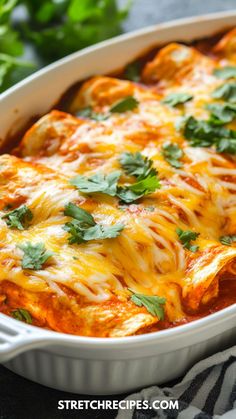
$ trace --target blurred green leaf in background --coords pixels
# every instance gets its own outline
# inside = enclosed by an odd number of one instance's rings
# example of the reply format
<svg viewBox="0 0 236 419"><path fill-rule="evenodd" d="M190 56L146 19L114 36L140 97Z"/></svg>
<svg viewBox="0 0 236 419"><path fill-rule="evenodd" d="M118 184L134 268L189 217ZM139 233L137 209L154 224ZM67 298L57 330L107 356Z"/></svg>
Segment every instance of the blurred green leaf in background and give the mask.
<svg viewBox="0 0 236 419"><path fill-rule="evenodd" d="M127 17L131 4L131 0L127 0L127 4L123 9L119 9L116 0L0 0L0 92L2 92L15 83L34 71L39 67L47 64L69 54L85 47L120 34L122 31L122 21ZM25 51L30 44L37 55L37 65L32 61L25 61ZM17 18L20 11L21 19Z"/></svg>

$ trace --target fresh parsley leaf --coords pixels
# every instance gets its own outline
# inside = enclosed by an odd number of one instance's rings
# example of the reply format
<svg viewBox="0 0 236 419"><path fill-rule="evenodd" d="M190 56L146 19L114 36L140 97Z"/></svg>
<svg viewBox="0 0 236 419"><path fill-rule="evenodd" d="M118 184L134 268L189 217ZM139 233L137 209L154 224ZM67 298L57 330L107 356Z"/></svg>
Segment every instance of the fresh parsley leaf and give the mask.
<svg viewBox="0 0 236 419"><path fill-rule="evenodd" d="M53 252L46 250L46 249L43 243L35 243L35 244L28 242L25 243L18 246L24 253L24 255L22 261L22 268L25 269L40 270L48 259L53 256Z"/></svg>
<svg viewBox="0 0 236 419"><path fill-rule="evenodd" d="M211 96L215 99L222 99L231 103L236 103L236 83L234 82L230 82L223 84L214 90Z"/></svg>
<svg viewBox="0 0 236 419"><path fill-rule="evenodd" d="M180 160L183 156L183 151L179 146L178 144L170 143L166 143L168 144L164 144L162 148L162 153L166 161L172 166L178 169L179 167L180 169L183 165L183 164Z"/></svg>
<svg viewBox="0 0 236 419"><path fill-rule="evenodd" d="M223 125L228 123L232 121L236 116L236 104L226 103L212 103L214 104L209 104L205 107L211 112L209 123L217 125Z"/></svg>
<svg viewBox="0 0 236 419"><path fill-rule="evenodd" d="M65 215L73 218L78 221L83 228L87 228L91 226L94 226L96 223L92 215L88 212L83 209L72 203L68 203L65 207L64 213Z"/></svg>
<svg viewBox="0 0 236 419"><path fill-rule="evenodd" d="M103 239L114 238L118 236L122 230L123 230L124 226L123 224L117 224L109 226L99 225L101 224L96 224L95 226L88 229L84 231L83 239L86 241L97 239Z"/></svg>
<svg viewBox="0 0 236 419"><path fill-rule="evenodd" d="M71 216L74 220L65 224L62 228L70 234L69 241L70 245L75 243L79 244L84 243L87 241L98 239L104 239L113 238L117 237L124 228L124 224L118 224L107 226L97 224L91 214L77 206L69 202L65 209L65 215Z"/></svg>
<svg viewBox="0 0 236 419"><path fill-rule="evenodd" d="M115 171L107 175L100 173L96 174L89 178L84 177L79 175L72 179L71 179L70 183L78 188L81 192L86 193L92 193L99 192L113 196L115 196L117 192L117 183L120 177L121 173L120 171Z"/></svg>
<svg viewBox="0 0 236 419"><path fill-rule="evenodd" d="M27 310L23 308L17 308L11 312L12 317L20 321L22 321L29 324L32 324L32 317L28 310Z"/></svg>
<svg viewBox="0 0 236 419"><path fill-rule="evenodd" d="M118 194L117 194L122 201L126 203L130 203L135 201L148 194L155 192L157 188L158 190L160 187L160 183L156 175L150 175L145 178L139 181L128 186L118 188Z"/></svg>
<svg viewBox="0 0 236 419"><path fill-rule="evenodd" d="M94 112L92 108L91 107L87 107L82 109L81 109L76 112L76 116L79 117L92 119L96 121L102 121L107 119L109 115L105 114Z"/></svg>
<svg viewBox="0 0 236 419"><path fill-rule="evenodd" d="M224 127L215 125L210 123L209 121L197 120L193 117L189 117L186 121L183 133L185 137L190 143L191 147L205 147L216 146L216 150L220 152L230 153L234 154L235 152L236 131L228 129Z"/></svg>
<svg viewBox="0 0 236 419"><path fill-rule="evenodd" d="M136 82L139 82L141 78L140 75L141 67L140 62L136 61L135 62L128 64L125 69L124 75L126 79Z"/></svg>
<svg viewBox="0 0 236 419"><path fill-rule="evenodd" d="M214 70L213 73L216 77L223 79L225 79L236 78L236 66L224 66L226 67L219 68Z"/></svg>
<svg viewBox="0 0 236 419"><path fill-rule="evenodd" d="M221 138L223 139L218 139L216 142L216 151L221 153L236 154L236 138Z"/></svg>
<svg viewBox="0 0 236 419"><path fill-rule="evenodd" d="M74 220L65 224L63 229L69 233L70 233L69 242L71 244L77 243L78 244L84 243L88 241L95 240L113 238L117 237L124 228L124 224L117 224L110 226L105 226L98 224L94 226L86 228L82 227L80 223Z"/></svg>
<svg viewBox="0 0 236 419"><path fill-rule="evenodd" d="M23 0L28 10L29 18L24 21L20 28L23 35L26 39L34 44L45 63L50 62L90 45L94 44L108 38L118 35L122 32L122 22L127 16L130 6L130 2L122 9L119 8L116 0L37 0ZM54 5L52 6L45 6L46 2Z"/></svg>
<svg viewBox="0 0 236 419"><path fill-rule="evenodd" d="M193 99L193 95L189 94L190 93L179 92L176 93L172 93L165 97L161 102L168 105L172 107L175 107L180 104L184 104L184 103Z"/></svg>
<svg viewBox="0 0 236 419"><path fill-rule="evenodd" d="M115 103L110 109L110 112L113 113L122 113L128 111L130 111L136 108L138 108L137 107L139 103L133 96L128 96L124 98Z"/></svg>
<svg viewBox="0 0 236 419"><path fill-rule="evenodd" d="M192 241L196 240L200 233L192 232L191 230L187 230L185 231L179 228L177 228L176 231L177 234L181 243L183 244L183 247L193 252L196 252L199 248L200 247L196 245L192 245L191 242Z"/></svg>
<svg viewBox="0 0 236 419"><path fill-rule="evenodd" d="M156 175L157 171L153 167L153 161L144 156L142 156L142 154L138 152L134 153L126 152L121 155L120 159L120 163L125 171L126 174L137 177L140 180L145 178L150 175Z"/></svg>
<svg viewBox="0 0 236 419"><path fill-rule="evenodd" d="M136 305L140 307L143 306L146 308L148 312L154 316L159 318L159 320L164 320L164 310L163 306L164 306L166 302L166 298L157 296L153 296L133 293L131 297L131 301Z"/></svg>
<svg viewBox="0 0 236 419"><path fill-rule="evenodd" d="M236 235L223 235L225 236L221 236L219 239L222 244L228 246L232 245L231 244L236 242Z"/></svg>
<svg viewBox="0 0 236 419"><path fill-rule="evenodd" d="M85 229L87 228L85 227L82 227L80 223L78 221L74 220L70 222L67 222L62 228L70 234L69 238L68 240L70 244L74 244L75 243L80 244L85 242L84 237L83 238ZM88 228L90 228L91 227L87 227Z"/></svg>
<svg viewBox="0 0 236 419"><path fill-rule="evenodd" d="M73 222L66 223L63 229L69 233L70 233L69 242L71 244L77 243L78 244L85 243L86 241L104 239L117 237L124 228L124 224L117 224L110 226L105 226L97 224L95 226L86 228L82 227L80 223L75 220L71 221Z"/></svg>
<svg viewBox="0 0 236 419"><path fill-rule="evenodd" d="M31 211L25 204L1 217L6 220L6 223L9 228L15 228L19 230L23 230L27 228L29 224L29 222L33 219L33 215Z"/></svg>

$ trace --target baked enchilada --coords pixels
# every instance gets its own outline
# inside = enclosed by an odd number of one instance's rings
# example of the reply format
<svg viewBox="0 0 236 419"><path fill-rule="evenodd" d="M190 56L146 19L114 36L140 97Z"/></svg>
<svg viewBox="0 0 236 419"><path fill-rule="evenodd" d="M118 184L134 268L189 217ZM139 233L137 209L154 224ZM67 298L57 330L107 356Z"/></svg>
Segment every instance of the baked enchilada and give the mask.
<svg viewBox="0 0 236 419"><path fill-rule="evenodd" d="M138 61L129 65L121 77L96 76L85 82L76 92L66 112L55 110L44 116L32 126L12 153L0 156L0 311L22 321L61 332L86 336L118 337L150 332L178 325L206 315L236 302L236 205L236 31L232 30L218 41L192 46L172 43L160 49L152 59Z"/></svg>

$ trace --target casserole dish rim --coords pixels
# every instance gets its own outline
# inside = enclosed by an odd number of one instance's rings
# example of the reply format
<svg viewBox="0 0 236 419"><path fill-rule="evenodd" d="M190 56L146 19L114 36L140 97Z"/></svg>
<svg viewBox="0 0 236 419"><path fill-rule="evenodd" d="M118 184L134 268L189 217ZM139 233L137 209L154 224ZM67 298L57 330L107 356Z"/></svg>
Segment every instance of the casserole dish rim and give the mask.
<svg viewBox="0 0 236 419"><path fill-rule="evenodd" d="M124 347L131 347L132 345L156 342L166 340L166 341L174 339L178 337L183 333L185 336L209 327L226 320L226 317L236 317L236 303L209 315L182 325L176 326L171 328L144 334L129 336L112 338L108 337L93 337L76 335L58 332L27 324L20 324L20 327L28 331L32 334L43 335L51 340L52 344L54 340L57 344L61 341L61 344L67 343L82 347L90 345L99 348L111 347L119 344L119 348ZM183 25L193 25L199 22L222 21L222 31L231 25L227 22L227 18L236 19L236 9L232 10L224 11L189 17L173 20L155 25L150 26L127 33L99 43L74 53L51 64L36 72L1 94L0 101L2 102L13 95L33 81L40 78L48 73L56 71L65 65L73 65L74 61L81 59L88 54L91 54L103 49L109 47L131 40L142 38L143 36L157 33L162 30L172 30ZM19 322L0 312L0 318L7 319L11 322L15 329L19 328ZM150 43L150 49L158 45L158 41L156 45Z"/></svg>

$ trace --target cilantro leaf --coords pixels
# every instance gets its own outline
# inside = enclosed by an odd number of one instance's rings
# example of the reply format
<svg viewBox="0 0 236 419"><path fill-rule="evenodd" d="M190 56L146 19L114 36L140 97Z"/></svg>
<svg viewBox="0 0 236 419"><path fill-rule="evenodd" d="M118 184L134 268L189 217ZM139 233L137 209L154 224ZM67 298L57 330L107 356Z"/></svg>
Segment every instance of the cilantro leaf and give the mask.
<svg viewBox="0 0 236 419"><path fill-rule="evenodd" d="M175 107L180 104L184 104L184 103L193 99L193 95L192 95L188 93L180 92L176 92L178 93L172 93L165 97L161 102L168 105L172 107Z"/></svg>
<svg viewBox="0 0 236 419"><path fill-rule="evenodd" d="M23 22L20 28L25 38L34 44L45 63L50 62L90 45L94 44L108 38L118 35L122 32L122 28L121 23L127 16L131 2L123 9L118 8L116 0L39 0L25 0L24 3L28 10L29 18Z"/></svg>
<svg viewBox="0 0 236 419"><path fill-rule="evenodd" d="M177 228L176 231L177 234L181 243L183 244L183 247L193 252L196 252L199 248L200 247L196 245L192 245L191 242L192 241L196 240L200 233L192 232L191 230L187 230L185 231L179 228Z"/></svg>
<svg viewBox="0 0 236 419"><path fill-rule="evenodd" d="M135 62L128 64L125 69L124 74L125 78L132 81L137 82L139 82L141 78L140 74L141 68L140 62L136 61Z"/></svg>
<svg viewBox="0 0 236 419"><path fill-rule="evenodd" d="M226 153L235 154L236 150L236 131L212 124L208 121L198 120L190 116L185 122L184 133L185 138L189 141L192 147L208 147L215 146L217 151Z"/></svg>
<svg viewBox="0 0 236 419"><path fill-rule="evenodd" d="M6 220L6 223L9 228L15 228L19 230L23 230L27 228L29 224L29 222L33 219L33 215L29 208L25 205L23 205L1 217Z"/></svg>
<svg viewBox="0 0 236 419"><path fill-rule="evenodd" d="M12 317L20 321L22 321L29 324L32 324L32 317L28 310L27 310L23 308L17 308L11 312Z"/></svg>
<svg viewBox="0 0 236 419"><path fill-rule="evenodd" d="M62 228L70 234L69 241L70 245L75 243L79 244L84 243L88 241L95 240L113 238L117 237L124 228L124 224L117 224L110 226L105 226L98 224L94 226L86 228L81 226L81 224L75 220L67 223Z"/></svg>
<svg viewBox="0 0 236 419"><path fill-rule="evenodd" d="M170 143L166 143L168 144L164 144L162 148L162 153L166 161L172 166L176 168L180 168L184 165L183 164L180 160L183 156L183 151L179 146L178 144Z"/></svg>
<svg viewBox="0 0 236 419"><path fill-rule="evenodd" d="M125 171L125 173L129 175L138 177L139 180L143 179L150 175L154 175L158 173L157 172L153 166L153 161L144 156L142 156L142 154L138 152L134 153L126 152L121 155L120 159L120 163Z"/></svg>
<svg viewBox="0 0 236 419"><path fill-rule="evenodd" d="M103 239L114 238L118 236L122 230L123 230L124 226L123 224L117 224L109 226L99 225L101 224L96 224L95 226L88 229L84 231L83 239L86 241L90 240L99 239Z"/></svg>
<svg viewBox="0 0 236 419"><path fill-rule="evenodd" d="M234 82L231 82L223 84L217 88L213 91L211 96L216 99L222 99L230 102L231 103L236 103L236 83Z"/></svg>
<svg viewBox="0 0 236 419"><path fill-rule="evenodd" d="M223 138L216 141L216 151L221 153L236 154L236 138Z"/></svg>
<svg viewBox="0 0 236 419"><path fill-rule="evenodd" d="M99 192L107 194L113 196L115 196L117 192L117 183L120 177L121 173L120 171L115 171L107 175L100 173L94 175L89 178L84 177L79 175L74 178L70 180L70 183L78 188L81 192L86 193L92 193Z"/></svg>
<svg viewBox="0 0 236 419"><path fill-rule="evenodd" d="M126 203L130 203L135 201L148 194L155 192L157 188L158 190L160 187L160 183L156 175L154 175L150 174L150 175L143 179L137 182L127 186L118 188L118 192L117 194L121 200L125 202Z"/></svg>
<svg viewBox="0 0 236 419"><path fill-rule="evenodd" d="M231 244L236 242L236 235L223 235L225 236L221 236L219 239L222 244L228 246L232 245Z"/></svg>
<svg viewBox="0 0 236 419"><path fill-rule="evenodd" d="M133 293L131 297L131 301L136 305L140 307L143 306L147 309L148 312L154 316L159 318L159 320L164 320L164 310L163 306L164 306L166 302L166 298L162 297L139 294L137 294Z"/></svg>
<svg viewBox="0 0 236 419"><path fill-rule="evenodd" d="M219 68L214 70L213 73L216 77L223 79L225 79L236 78L236 66L224 66L226 67Z"/></svg>
<svg viewBox="0 0 236 419"><path fill-rule="evenodd" d="M222 125L226 124L232 121L236 116L236 104L224 103L212 103L214 104L209 104L205 107L211 112L209 123Z"/></svg>
<svg viewBox="0 0 236 419"><path fill-rule="evenodd" d="M115 103L110 109L110 112L113 113L121 113L135 109L138 106L139 102L132 96L128 96L124 98Z"/></svg>
<svg viewBox="0 0 236 419"><path fill-rule="evenodd" d="M98 113L93 111L91 107L90 106L85 108L84 108L77 111L76 114L77 117L87 118L92 119L96 121L102 121L107 119L108 117L108 115L106 114Z"/></svg>
<svg viewBox="0 0 236 419"><path fill-rule="evenodd" d="M80 225L85 228L92 226L93 226L96 224L94 219L92 215L88 212L83 209L72 203L68 203L65 207L64 212L65 215L73 218L79 221Z"/></svg>
<svg viewBox="0 0 236 419"><path fill-rule="evenodd" d="M79 244L84 243L87 241L98 239L104 239L113 238L117 237L124 228L124 224L118 224L107 226L97 224L91 214L77 206L71 203L66 206L64 214L70 216L75 219L65 224L62 228L70 234L69 241L70 245L75 243Z"/></svg>
<svg viewBox="0 0 236 419"><path fill-rule="evenodd" d="M24 255L22 261L22 268L25 269L40 270L48 259L53 256L53 252L49 251L47 251L43 243L37 243L33 244L29 242L25 243L17 246L24 252Z"/></svg>

